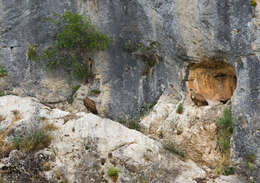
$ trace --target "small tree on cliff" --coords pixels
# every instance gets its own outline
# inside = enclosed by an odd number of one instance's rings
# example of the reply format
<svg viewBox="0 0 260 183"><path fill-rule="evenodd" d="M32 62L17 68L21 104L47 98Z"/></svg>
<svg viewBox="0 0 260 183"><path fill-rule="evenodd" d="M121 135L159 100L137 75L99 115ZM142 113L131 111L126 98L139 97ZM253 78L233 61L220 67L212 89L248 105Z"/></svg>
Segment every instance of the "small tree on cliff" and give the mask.
<svg viewBox="0 0 260 183"><path fill-rule="evenodd" d="M56 33L52 45L42 50L34 60L38 60L41 59L46 61L46 65L51 69L54 69L58 67L62 67L73 75L77 78L82 80L87 78L91 76L90 61L92 60L88 59L88 54L94 50L102 50L106 48L111 41L111 39L97 30L94 25L91 24L89 20L80 15L76 13L66 12L62 15L54 14L54 16L47 19L51 24L55 25L58 31Z"/></svg>

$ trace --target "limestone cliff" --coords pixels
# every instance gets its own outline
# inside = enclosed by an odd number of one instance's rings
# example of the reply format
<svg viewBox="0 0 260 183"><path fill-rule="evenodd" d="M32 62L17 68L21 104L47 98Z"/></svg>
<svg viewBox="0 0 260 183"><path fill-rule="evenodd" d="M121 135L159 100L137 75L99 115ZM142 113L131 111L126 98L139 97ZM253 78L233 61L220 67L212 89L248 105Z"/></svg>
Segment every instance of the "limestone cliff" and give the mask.
<svg viewBox="0 0 260 183"><path fill-rule="evenodd" d="M91 100L95 101L98 113L103 116L113 119L118 119L124 116L132 117L137 116L145 105L155 102L163 95L175 95L177 101L184 101L186 96L192 95L189 89L193 89L196 95L195 100L200 100L209 104L226 101L231 98L231 105L234 121L231 158L233 165L238 167L238 173L253 176L256 180L260 180L260 85L259 34L260 8L260 2L256 0L256 6L252 4L250 0L171 0L68 0L45 0L41 1L29 0L0 0L0 65L6 68L6 76L0 78L0 94L13 94L36 97L43 103L63 105L72 94L72 86L77 85L78 81L72 80L68 74L62 70L51 72L46 69L44 62L30 62L26 56L29 43L41 47L51 44L54 28L46 22L46 17L55 12L59 14L67 10L79 13L90 18L100 31L107 34L113 39L113 43L104 51L96 53L92 56L95 77L93 82L88 84L86 91L83 95L90 96ZM132 44L140 43L146 47L150 47L156 42L156 57L160 58L149 71L144 74L145 63L137 52L128 49ZM206 60L210 62L209 67L217 67L215 62L227 65L226 69L211 72L204 67L193 67ZM253 153L256 159L254 168L248 172L246 162L246 157ZM91 95L91 89L100 89L100 95Z"/></svg>

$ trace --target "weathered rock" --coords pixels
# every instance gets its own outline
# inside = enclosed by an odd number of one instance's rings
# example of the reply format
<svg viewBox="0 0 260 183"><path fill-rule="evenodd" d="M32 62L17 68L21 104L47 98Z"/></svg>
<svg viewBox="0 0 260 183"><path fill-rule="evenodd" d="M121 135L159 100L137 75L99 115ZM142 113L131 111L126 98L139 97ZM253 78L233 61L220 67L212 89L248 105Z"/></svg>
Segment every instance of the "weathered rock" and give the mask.
<svg viewBox="0 0 260 183"><path fill-rule="evenodd" d="M197 163L201 165L206 165L212 169L214 169L222 158L222 156L217 147L217 128L215 123L216 119L220 116L224 108L229 106L222 105L198 107L192 104L191 100L188 98L182 103L183 109L183 113L179 115L176 111L179 101L172 96L162 96L159 100L157 104L151 113L140 122L144 127L146 132L145 133L161 139L163 142L167 143L171 142L177 150L186 154L190 158Z"/></svg>
<svg viewBox="0 0 260 183"><path fill-rule="evenodd" d="M194 64L190 67L188 81L186 82L189 93L193 100L202 105L206 103L212 104L221 102L225 102L231 98L236 87L236 77L235 70L231 66L224 62L218 61L205 61L198 64Z"/></svg>
<svg viewBox="0 0 260 183"><path fill-rule="evenodd" d="M51 182L63 181L76 182L112 182L112 178L108 176L107 171L110 166L113 166L120 170L117 182L144 182L195 183L199 180L207 179L213 181L213 178L208 178L206 171L200 168L191 160L183 161L179 159L174 155L164 150L160 142L152 139L135 130L131 130L118 123L108 119L102 118L90 113L81 112L73 115L70 113L55 109L51 109L42 105L36 100L32 98L23 98L15 96L0 97L0 105L6 105L5 113L6 117L5 123L12 124L12 109L20 110L21 116L21 120L17 121L17 126L11 126L15 132L14 134L9 134L11 139L16 132L39 122L31 119L37 119L41 118L58 127L58 130L52 132L54 138L51 145L47 148L24 158L25 154L19 151L15 150L10 153L8 158L0 159L0 167L5 168L16 170L24 175L24 171L29 171L28 167L35 166L35 169L30 169L30 175L34 175L42 180L47 180ZM9 180L22 180L13 171L12 174L13 178L4 176ZM225 177L218 183L229 183ZM235 176L229 179L239 181ZM30 182L26 176L24 181ZM71 118L67 119L68 115ZM48 162L48 165L43 165ZM0 114L3 115L1 110Z"/></svg>
<svg viewBox="0 0 260 183"><path fill-rule="evenodd" d="M255 154L257 159L256 163L258 167L253 174L259 180L260 145L259 134L260 92L259 31L259 6L251 6L249 0L228 0L224 1L202 0L176 0L170 1L160 0L156 1L144 0L129 1L123 0L103 1L62 0L28 1L8 1L0 0L0 64L5 66L7 70L7 76L0 79L0 90L11 91L21 95L34 96L44 102L63 102L71 95L72 90L69 84L71 79L68 74L61 70L54 72L47 71L43 62L36 63L27 61L26 55L28 43L43 47L50 44L54 30L44 19L53 12L62 13L66 10L76 11L91 18L92 22L103 32L111 36L115 42L106 50L93 55L95 75L100 75L100 86L105 88L100 101L104 115L113 119L119 118L125 114L133 117L138 113L138 109L146 103L151 103L158 99L164 91L170 91L173 86L180 93L187 92L185 82L188 77L188 65L199 62L206 58L220 57L235 68L237 79L237 87L232 98L232 108L235 118L242 116L243 124L237 120L234 127L233 162L238 165L242 163L246 156L251 153ZM148 48L152 42L157 42L159 46L158 51L161 59L147 75L143 76L142 71L145 66L143 60L127 50L124 45L129 42L134 44L140 42Z"/></svg>

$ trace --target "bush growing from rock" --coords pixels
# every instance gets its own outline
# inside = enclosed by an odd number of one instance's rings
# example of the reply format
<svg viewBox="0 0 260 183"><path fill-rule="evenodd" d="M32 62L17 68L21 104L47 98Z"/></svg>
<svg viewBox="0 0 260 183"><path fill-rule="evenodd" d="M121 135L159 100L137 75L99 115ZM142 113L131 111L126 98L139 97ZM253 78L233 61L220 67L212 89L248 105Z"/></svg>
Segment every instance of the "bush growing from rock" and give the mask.
<svg viewBox="0 0 260 183"><path fill-rule="evenodd" d="M98 31L97 30L94 25L91 24L89 20L78 14L67 11L62 15L54 14L53 18L49 17L47 20L59 30L55 35L52 45L42 50L38 57L34 47L29 48L27 56L31 60L45 60L48 68L53 69L63 66L71 75L81 80L83 80L89 77L90 71L88 64L88 59L87 55L91 52L95 50L102 50L106 48L111 41L109 37Z"/></svg>
<svg viewBox="0 0 260 183"><path fill-rule="evenodd" d="M107 170L107 175L112 178L115 179L117 179L119 175L120 171L120 170L112 166L110 166Z"/></svg>
<svg viewBox="0 0 260 183"><path fill-rule="evenodd" d="M233 132L233 120L231 112L226 108L225 108L221 117L216 121L216 125L218 128L218 136L217 143L219 148L221 152L226 152L230 147L230 139Z"/></svg>
<svg viewBox="0 0 260 183"><path fill-rule="evenodd" d="M102 92L101 91L97 89L94 89L90 91L91 95L98 95Z"/></svg>
<svg viewBox="0 0 260 183"><path fill-rule="evenodd" d="M39 56L36 50L36 46L34 45L29 44L27 52L27 56L28 60L33 61L37 61L39 58Z"/></svg>
<svg viewBox="0 0 260 183"><path fill-rule="evenodd" d="M0 77L5 77L7 75L7 71L5 67L1 65L0 66Z"/></svg>
<svg viewBox="0 0 260 183"><path fill-rule="evenodd" d="M21 150L25 152L30 152L39 150L49 146L53 137L51 136L49 132L57 129L57 127L52 124L46 124L41 128L32 130L26 134L22 136L18 136L13 138L13 142L12 143L15 148Z"/></svg>
<svg viewBox="0 0 260 183"><path fill-rule="evenodd" d="M167 144L166 144L163 146L165 150L166 150L174 154L176 154L182 157L183 159L185 156L186 155L182 152L178 151L175 147L173 143L169 143Z"/></svg>
<svg viewBox="0 0 260 183"><path fill-rule="evenodd" d="M176 113L181 114L183 113L183 106L181 102L180 104L178 104L176 111Z"/></svg>
<svg viewBox="0 0 260 183"><path fill-rule="evenodd" d="M251 0L250 3L252 7L256 7L257 5L256 1L255 0Z"/></svg>

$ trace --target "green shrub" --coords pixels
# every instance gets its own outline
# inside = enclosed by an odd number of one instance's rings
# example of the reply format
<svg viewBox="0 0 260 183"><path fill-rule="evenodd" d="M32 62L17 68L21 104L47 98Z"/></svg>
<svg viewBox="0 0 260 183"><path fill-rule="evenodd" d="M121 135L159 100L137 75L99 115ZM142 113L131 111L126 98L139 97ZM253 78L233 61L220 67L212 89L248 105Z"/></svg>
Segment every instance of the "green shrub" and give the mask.
<svg viewBox="0 0 260 183"><path fill-rule="evenodd" d="M225 108L221 117L217 119L216 124L218 130L217 131L217 144L221 152L226 152L230 147L230 139L233 132L233 120L231 112L226 108Z"/></svg>
<svg viewBox="0 0 260 183"><path fill-rule="evenodd" d="M89 148L87 144L85 147L86 152L88 149L89 151Z"/></svg>
<svg viewBox="0 0 260 183"><path fill-rule="evenodd" d="M102 92L100 90L94 89L93 90L92 89L90 93L93 95L98 95Z"/></svg>
<svg viewBox="0 0 260 183"><path fill-rule="evenodd" d="M256 161L256 157L255 153L249 153L245 158L247 162L253 163L253 165Z"/></svg>
<svg viewBox="0 0 260 183"><path fill-rule="evenodd" d="M183 106L181 102L180 104L178 104L176 111L176 113L181 114L183 113Z"/></svg>
<svg viewBox="0 0 260 183"><path fill-rule="evenodd" d="M153 108L156 104L156 102L151 102L153 103L149 103L145 105L143 105L145 106L141 108L140 115L139 114L140 118L142 118L146 116L151 112Z"/></svg>
<svg viewBox="0 0 260 183"><path fill-rule="evenodd" d="M120 123L125 126L129 128L129 129L133 129L139 131L141 130L140 121L140 119L129 119L125 117L124 117L120 119L119 122Z"/></svg>
<svg viewBox="0 0 260 183"><path fill-rule="evenodd" d="M31 44L28 46L27 55L28 60L33 61L38 61L40 59L38 54L36 50L36 46L35 45L31 45Z"/></svg>
<svg viewBox="0 0 260 183"><path fill-rule="evenodd" d="M166 144L163 146L165 150L166 150L174 154L176 154L184 158L185 156L186 155L182 152L178 151L175 147L173 143L170 143Z"/></svg>
<svg viewBox="0 0 260 183"><path fill-rule="evenodd" d="M107 170L107 175L112 178L117 178L119 176L120 170L112 166L110 166Z"/></svg>
<svg viewBox="0 0 260 183"><path fill-rule="evenodd" d="M252 7L256 7L257 5L256 1L255 0L251 0L250 3Z"/></svg>
<svg viewBox="0 0 260 183"><path fill-rule="evenodd" d="M56 27L60 31L55 34L54 39L52 45L42 50L41 51L40 58L46 61L47 68L54 69L62 67L69 72L72 76L77 78L82 81L88 77L92 77L92 73L88 67L88 59L87 55L91 52L95 50L102 50L106 48L111 41L109 37L96 30L95 26L91 24L89 20L78 14L66 11L63 15L54 14L54 17L49 17L47 20Z"/></svg>
<svg viewBox="0 0 260 183"><path fill-rule="evenodd" d="M5 67L1 65L0 66L0 77L5 77L7 75L7 71Z"/></svg>
<svg viewBox="0 0 260 183"><path fill-rule="evenodd" d="M149 103L145 105L140 109L139 110L139 114L134 118L129 118L125 116L121 117L118 122L131 129L134 129L138 131L141 131L141 127L140 122L142 119L143 118L151 112L154 106L155 104L156 106L156 102L151 102L153 103Z"/></svg>
<svg viewBox="0 0 260 183"><path fill-rule="evenodd" d="M74 85L76 86L72 86L72 92L68 99L68 103L71 104L73 103L73 97L76 92L77 92L81 85Z"/></svg>
<svg viewBox="0 0 260 183"><path fill-rule="evenodd" d="M221 150L223 152L227 151L230 147L230 137L228 136L222 136L218 138L217 143Z"/></svg>
<svg viewBox="0 0 260 183"><path fill-rule="evenodd" d="M236 174L235 173L235 169L232 167L226 167L225 166L223 175L227 176L232 175Z"/></svg>
<svg viewBox="0 0 260 183"><path fill-rule="evenodd" d="M226 108L225 108L223 112L222 117L219 118L216 123L217 127L224 128L228 128L228 129L232 134L233 130L233 120L231 112Z"/></svg>
<svg viewBox="0 0 260 183"><path fill-rule="evenodd" d="M12 145L17 149L21 150L25 152L30 152L42 149L49 146L51 142L52 138L52 137L49 133L49 131L52 131L56 129L52 128L51 129L48 127L44 126L43 128L33 130L27 133L26 135L14 137L12 141Z"/></svg>

